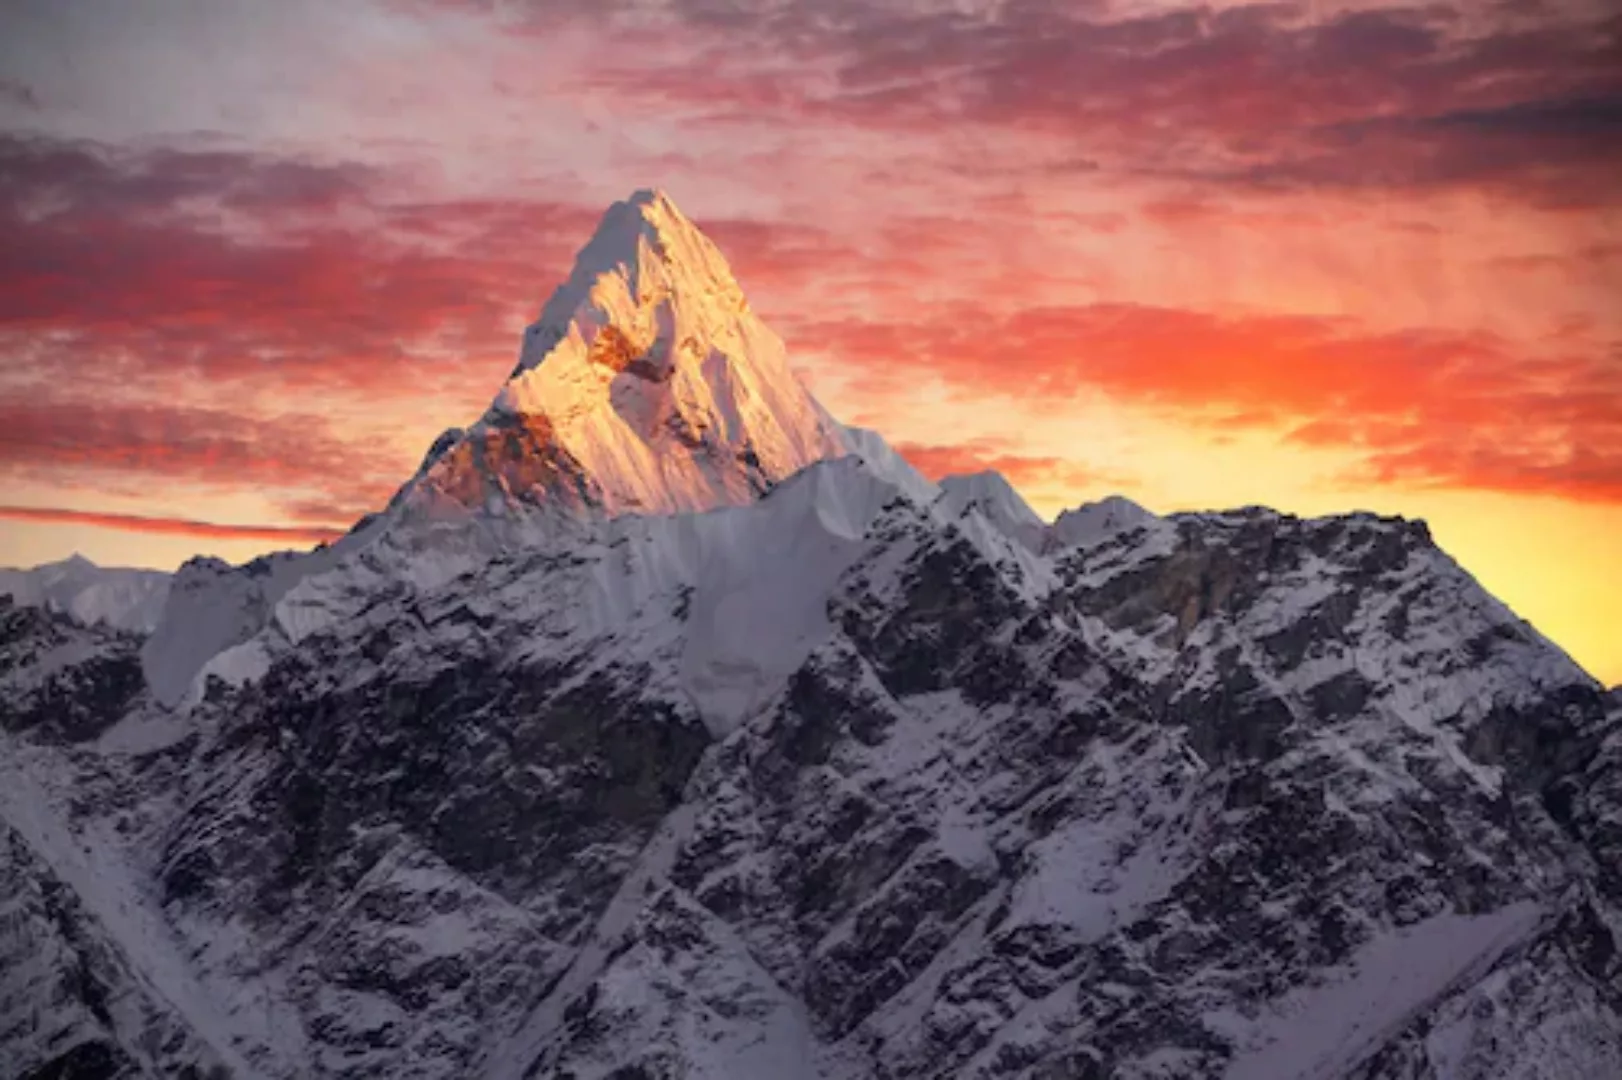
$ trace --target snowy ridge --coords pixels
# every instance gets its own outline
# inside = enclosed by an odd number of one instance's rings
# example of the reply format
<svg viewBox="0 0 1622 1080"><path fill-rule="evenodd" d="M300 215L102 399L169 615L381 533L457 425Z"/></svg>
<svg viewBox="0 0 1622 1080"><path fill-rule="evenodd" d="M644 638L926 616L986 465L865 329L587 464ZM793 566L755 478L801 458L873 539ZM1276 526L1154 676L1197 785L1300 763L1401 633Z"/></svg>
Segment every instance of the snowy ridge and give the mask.
<svg viewBox="0 0 1622 1080"><path fill-rule="evenodd" d="M173 1013L186 1037L199 1041L203 1062L215 1062L244 1077L256 1073L234 1048L244 1035L198 982L174 934L151 905L137 876L113 856L113 849L103 840L92 847L63 826L56 799L21 766L30 757L7 743L0 743L6 752L0 755L0 823L14 831L53 879L72 891L94 933L104 934L118 957L113 961L129 983L116 989L122 999L106 1021L123 1047L139 1048L141 1024L153 1022L146 1013ZM145 1066L165 1072L162 1052L135 1050Z"/></svg>
<svg viewBox="0 0 1622 1080"><path fill-rule="evenodd" d="M154 570L100 567L82 556L74 555L69 559L24 570L0 569L0 595L10 595L16 603L45 606L88 624L102 623L119 630L151 632L159 622L169 585L170 574Z"/></svg>
<svg viewBox="0 0 1622 1080"><path fill-rule="evenodd" d="M1062 512L1049 529L1048 544L1049 549L1059 549L1097 542L1115 533L1148 526L1157 519L1153 514L1129 500L1119 496L1110 496L1105 499Z"/></svg>
<svg viewBox="0 0 1622 1080"><path fill-rule="evenodd" d="M271 611L303 580L333 567L344 555L366 543L366 533L351 533L334 544L306 552L277 552L236 567L216 558L198 558L188 561L174 575L164 603L163 615L142 648L143 671L157 698L169 706L181 702L200 669L220 653L252 638L263 628Z"/></svg>
<svg viewBox="0 0 1622 1080"><path fill-rule="evenodd" d="M1551 927L1547 916L1536 904L1524 901L1480 916L1439 915L1373 942L1353 958L1345 977L1291 996L1262 1024L1239 1024L1234 1032L1245 1052L1230 1063L1223 1080L1328 1080L1349 1074L1440 999L1484 976L1507 952Z"/></svg>
<svg viewBox="0 0 1622 1080"><path fill-rule="evenodd" d="M537 533L525 556L540 561L551 581L540 600L544 610L564 616L557 631L593 637L625 632L651 608L679 597L686 614L680 683L712 730L724 734L776 692L830 631L826 607L839 579L864 550L866 532L887 506L900 499L961 532L989 558L1019 569L1028 589L1038 588L1052 576L1038 560L975 512L951 511L920 478L899 475L905 489L873 471L865 458L853 456L813 464L750 505L663 517L629 515L587 523L565 534ZM278 653L364 614L381 588L437 589L465 574L488 574L490 555L482 549L449 558L437 552L429 568L415 547L395 548L385 541L327 571L301 578L272 604L264 592L252 593L252 602L270 605L270 615L253 623L257 629L207 660L184 690L195 702L212 676L242 687L264 676ZM535 607L537 597L516 583L505 590L519 606ZM243 612L251 604L214 605L212 612ZM924 506L913 501L907 489L927 497ZM566 570L552 563L567 558Z"/></svg>
<svg viewBox="0 0 1622 1080"><path fill-rule="evenodd" d="M1034 551L1041 551L1049 528L1001 474L992 470L973 474L944 477L939 483L947 512L958 517L964 516L971 508L978 511L988 522Z"/></svg>

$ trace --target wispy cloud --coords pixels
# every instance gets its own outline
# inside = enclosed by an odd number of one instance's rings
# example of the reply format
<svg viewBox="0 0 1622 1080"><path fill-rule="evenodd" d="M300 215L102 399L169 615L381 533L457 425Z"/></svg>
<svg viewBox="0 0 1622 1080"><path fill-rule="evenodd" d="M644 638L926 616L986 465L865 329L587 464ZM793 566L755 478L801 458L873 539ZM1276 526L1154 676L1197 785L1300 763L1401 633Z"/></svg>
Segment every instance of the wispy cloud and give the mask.
<svg viewBox="0 0 1622 1080"><path fill-rule="evenodd" d="M38 523L80 525L138 533L210 539L328 542L343 534L343 529L334 527L223 523L185 519L94 512L63 508L0 505L0 518Z"/></svg>
<svg viewBox="0 0 1622 1080"><path fill-rule="evenodd" d="M1101 304L1076 307L954 311L954 318L899 326L837 320L801 329L843 358L872 395L900 394L908 384L936 380L955 393L1017 399L1027 408L1061 407L1083 389L1098 390L1125 404L1157 410L1184 425L1275 432L1295 443L1340 449L1360 462L1355 471L1366 481L1558 494L1587 501L1622 502L1622 399L1615 382L1622 363L1617 345L1549 355L1524 351L1492 335L1417 328L1399 332L1372 332L1354 319L1276 315L1230 316L1136 305ZM1018 358L1018 378L1010 377L1010 357Z"/></svg>

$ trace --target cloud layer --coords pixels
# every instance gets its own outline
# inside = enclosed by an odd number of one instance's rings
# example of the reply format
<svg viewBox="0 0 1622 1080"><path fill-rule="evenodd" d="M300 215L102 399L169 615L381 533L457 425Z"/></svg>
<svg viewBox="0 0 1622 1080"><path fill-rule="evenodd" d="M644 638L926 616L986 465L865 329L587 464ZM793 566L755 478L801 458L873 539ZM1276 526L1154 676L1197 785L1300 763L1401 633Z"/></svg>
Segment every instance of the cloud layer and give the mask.
<svg viewBox="0 0 1622 1080"><path fill-rule="evenodd" d="M72 510L61 508L12 506L0 505L0 519L36 523L86 525L136 533L202 539L254 540L282 544L305 544L327 542L341 535L342 530L293 526L254 524L236 524Z"/></svg>
<svg viewBox="0 0 1622 1080"><path fill-rule="evenodd" d="M1211 501L1344 502L1370 506L1419 494L1556 501L1599 519L1622 504L1622 16L1598 0L1282 3L831 0L365 0L343 5L220 0L203 19L188 0L18 0L0 37L0 464L8 519L213 537L211 521L263 520L231 535L281 542L328 535L384 501L441 428L476 417L512 364L518 337L608 203L637 187L662 186L721 244L754 302L836 414L882 428L929 474L995 467L1054 506L1121 490L1154 506L1169 502L1168 472Z"/></svg>

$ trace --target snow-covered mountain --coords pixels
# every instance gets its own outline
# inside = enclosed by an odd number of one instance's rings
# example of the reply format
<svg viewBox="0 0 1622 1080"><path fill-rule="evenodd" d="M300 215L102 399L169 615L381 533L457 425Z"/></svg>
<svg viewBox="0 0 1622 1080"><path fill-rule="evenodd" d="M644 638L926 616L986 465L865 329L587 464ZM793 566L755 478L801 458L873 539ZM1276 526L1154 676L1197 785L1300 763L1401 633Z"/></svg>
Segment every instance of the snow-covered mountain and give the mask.
<svg viewBox="0 0 1622 1080"><path fill-rule="evenodd" d="M146 633L157 627L167 595L170 575L164 572L144 569L100 567L77 553L68 559L24 570L0 568L0 593L20 604L45 606L67 613L83 623L102 623L112 627Z"/></svg>
<svg viewBox="0 0 1622 1080"><path fill-rule="evenodd" d="M720 252L662 192L640 191L609 209L569 275L524 334L518 365L483 416L467 428L446 430L385 509L329 548L234 569L210 559L183 566L176 580L177 608L144 650L145 669L161 701L179 703L208 659L258 633L297 583L364 549L414 580L465 572L493 551L589 533L605 521L625 514L668 515L745 504L809 464L848 453L847 434L809 394L788 366L782 340L755 316Z"/></svg>
<svg viewBox="0 0 1622 1080"><path fill-rule="evenodd" d="M755 316L720 252L662 193L643 190L612 207L537 321L527 328L517 367L482 418L465 431L449 431L436 443L418 476L402 490L398 502L424 513L473 510L508 517L541 508L668 514L746 503L805 465L846 451L838 427L791 374L781 340Z"/></svg>
<svg viewBox="0 0 1622 1080"><path fill-rule="evenodd" d="M530 333L516 373L483 420L440 441L390 505L329 548L232 567L197 561L177 575L161 625L146 637L0 601L0 1075L587 1078L1199 1077L1470 1080L1622 1076L1622 706L1434 546L1422 523L1359 514L1307 521L1261 509L1161 517L1112 498L1043 524L995 474L928 482L872 432L840 428L797 385L709 243L659 195L617 205Z"/></svg>

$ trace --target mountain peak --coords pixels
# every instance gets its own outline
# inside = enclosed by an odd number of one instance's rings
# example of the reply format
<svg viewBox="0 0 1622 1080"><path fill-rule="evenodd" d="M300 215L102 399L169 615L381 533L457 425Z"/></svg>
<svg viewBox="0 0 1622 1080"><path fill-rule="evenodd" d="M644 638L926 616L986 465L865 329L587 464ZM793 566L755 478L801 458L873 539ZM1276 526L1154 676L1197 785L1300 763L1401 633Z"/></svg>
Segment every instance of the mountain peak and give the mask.
<svg viewBox="0 0 1622 1080"><path fill-rule="evenodd" d="M677 211L674 202L664 190L659 188L645 188L634 191L625 202L630 205L652 207L657 206L669 211Z"/></svg>
<svg viewBox="0 0 1622 1080"><path fill-rule="evenodd" d="M626 332L648 322L661 306L678 304L708 330L722 329L729 318L748 310L747 302L723 254L660 189L641 189L607 209L590 239L579 252L570 275L552 294L536 322L528 326L514 378L539 365L573 328L588 339L607 324Z"/></svg>
<svg viewBox="0 0 1622 1080"><path fill-rule="evenodd" d="M1096 501L1085 503L1073 509L1063 511L1054 522L1051 531L1052 542L1061 547L1068 547L1092 542L1112 534L1151 524L1159 519L1156 515L1123 496L1111 495Z"/></svg>
<svg viewBox="0 0 1622 1080"><path fill-rule="evenodd" d="M839 428L791 373L781 340L754 315L719 248L660 190L644 189L609 207L566 278L525 332L518 362L482 420L457 436L442 440L402 495L410 506L504 514L531 506L607 512L673 513L747 502L805 465L847 451Z"/></svg>

